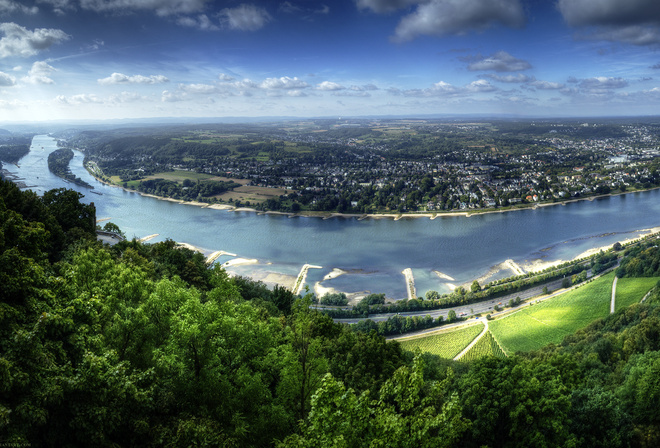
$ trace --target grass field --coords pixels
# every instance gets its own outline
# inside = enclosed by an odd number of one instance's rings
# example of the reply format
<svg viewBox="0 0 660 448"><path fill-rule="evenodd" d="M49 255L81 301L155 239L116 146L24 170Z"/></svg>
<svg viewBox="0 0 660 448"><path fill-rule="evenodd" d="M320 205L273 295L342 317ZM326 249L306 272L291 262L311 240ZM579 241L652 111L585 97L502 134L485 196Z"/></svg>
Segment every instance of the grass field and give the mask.
<svg viewBox="0 0 660 448"><path fill-rule="evenodd" d="M490 331L488 331L468 352L464 354L460 361L467 362L475 360L487 356L494 356L503 358L506 356L495 340Z"/></svg>
<svg viewBox="0 0 660 448"><path fill-rule="evenodd" d="M216 196L217 198L227 202L231 199L234 201L239 200L243 202L249 201L253 204L263 202L270 198L278 197L281 195L291 192L282 188L275 188L252 186L242 186L233 189L233 191L228 191Z"/></svg>
<svg viewBox="0 0 660 448"><path fill-rule="evenodd" d="M519 311L506 317L490 322L489 327L495 337L500 343L507 354L511 354L520 351L536 350L550 343L559 343L568 334L572 333L599 318L608 316L611 297L611 289L614 273L610 273L574 290L536 304L526 306Z"/></svg>
<svg viewBox="0 0 660 448"><path fill-rule="evenodd" d="M650 290L660 281L660 277L651 277L649 278L620 278L617 282L615 305L616 311L635 303L639 303L646 293Z"/></svg>
<svg viewBox="0 0 660 448"><path fill-rule="evenodd" d="M172 171L157 173L148 176L144 179L154 179L158 178L182 183L185 179L189 179L193 181L200 180L206 180L214 177L208 174L191 171L176 170L178 171Z"/></svg>
<svg viewBox="0 0 660 448"><path fill-rule="evenodd" d="M482 323L457 330L451 331L399 341L405 350L413 351L418 347L421 351L431 353L447 359L452 359L457 355L482 332L484 327Z"/></svg>

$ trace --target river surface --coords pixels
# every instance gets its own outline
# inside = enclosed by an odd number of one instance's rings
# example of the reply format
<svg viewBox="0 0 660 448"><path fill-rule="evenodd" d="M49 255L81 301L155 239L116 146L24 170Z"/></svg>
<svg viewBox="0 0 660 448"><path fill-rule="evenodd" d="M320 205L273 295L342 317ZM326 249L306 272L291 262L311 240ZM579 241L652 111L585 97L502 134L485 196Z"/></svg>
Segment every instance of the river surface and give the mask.
<svg viewBox="0 0 660 448"><path fill-rule="evenodd" d="M120 227L129 238L158 234L151 242L171 239L198 247L206 254L221 250L238 256L222 255L217 262L223 263L240 258L257 261L253 264L227 266L228 271L262 280L271 285L278 283L291 287L303 264L307 263L323 267L309 270L305 284L321 293L327 288L350 293L386 293L389 298L400 299L407 297L406 285L402 270L411 267L418 296L431 289L443 293L478 278L492 280L513 275L513 270L501 264L509 258L524 269L540 263L571 259L588 250L641 235L643 230L660 226L660 190L656 190L505 213L430 218L377 219L293 217L211 209L150 198L96 181L82 166L83 154L76 151L70 166L72 172L94 186L93 190L65 182L48 171L47 156L58 147L55 140L45 135L34 137L30 152L16 165L4 164L4 168L38 194L53 188L71 188L84 194L83 202L94 202L98 219L108 218ZM334 269L342 269L342 275L324 280Z"/></svg>

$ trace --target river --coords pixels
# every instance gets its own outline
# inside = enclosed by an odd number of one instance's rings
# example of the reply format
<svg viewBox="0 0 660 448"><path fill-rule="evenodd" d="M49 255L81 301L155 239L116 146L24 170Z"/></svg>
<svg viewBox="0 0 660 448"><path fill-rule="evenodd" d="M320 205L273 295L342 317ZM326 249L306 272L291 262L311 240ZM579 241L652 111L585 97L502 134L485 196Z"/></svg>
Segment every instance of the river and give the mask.
<svg viewBox="0 0 660 448"><path fill-rule="evenodd" d="M206 254L221 250L237 255L222 255L217 262L222 263L237 259L256 260L253 264L238 264L226 268L231 273L250 276L271 285L278 283L291 287L304 263L323 267L309 270L306 285L320 292L328 288L349 293L386 293L389 298L402 299L408 295L402 270L411 267L418 296L431 289L443 293L478 278L495 279L513 275L513 270L501 264L509 258L525 270L541 263L572 259L585 251L641 235L643 230L660 226L660 190L656 190L504 213L430 218L377 219L293 217L211 209L150 198L96 181L82 166L83 154L76 151L70 166L72 172L94 186L94 191L65 182L47 171L47 155L58 147L54 139L43 135L34 137L30 152L16 165L5 164L4 168L39 194L53 188L71 188L84 194L83 202L94 202L98 219L108 218L122 229L129 238L158 234L151 242L171 239L198 247Z"/></svg>

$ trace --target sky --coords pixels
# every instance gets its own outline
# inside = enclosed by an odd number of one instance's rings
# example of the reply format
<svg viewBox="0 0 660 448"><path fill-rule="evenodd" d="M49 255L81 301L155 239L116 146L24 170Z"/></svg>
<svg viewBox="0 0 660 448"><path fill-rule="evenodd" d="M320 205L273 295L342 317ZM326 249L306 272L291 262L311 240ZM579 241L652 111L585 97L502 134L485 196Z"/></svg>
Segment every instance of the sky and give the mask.
<svg viewBox="0 0 660 448"><path fill-rule="evenodd" d="M0 122L127 119L167 117L336 117L450 115L467 114L548 117L660 115L660 0L349 0L225 1L199 0L0 0Z"/></svg>

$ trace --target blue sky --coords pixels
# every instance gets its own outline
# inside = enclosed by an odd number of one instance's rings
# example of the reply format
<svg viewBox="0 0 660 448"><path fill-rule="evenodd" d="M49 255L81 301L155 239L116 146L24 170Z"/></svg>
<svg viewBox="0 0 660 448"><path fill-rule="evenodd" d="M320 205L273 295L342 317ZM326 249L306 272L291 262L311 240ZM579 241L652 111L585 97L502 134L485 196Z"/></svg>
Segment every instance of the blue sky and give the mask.
<svg viewBox="0 0 660 448"><path fill-rule="evenodd" d="M660 2L656 0L355 0L326 1L302 0L276 1L144 0L0 0L0 122L57 120L169 117L339 116L449 114L512 114L526 116L581 116L660 115Z"/></svg>

